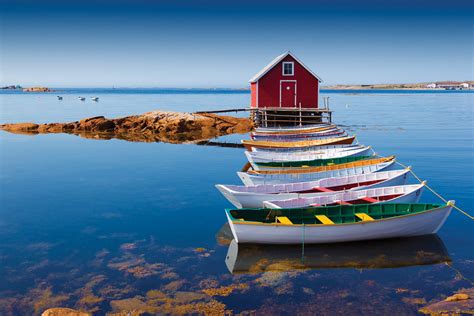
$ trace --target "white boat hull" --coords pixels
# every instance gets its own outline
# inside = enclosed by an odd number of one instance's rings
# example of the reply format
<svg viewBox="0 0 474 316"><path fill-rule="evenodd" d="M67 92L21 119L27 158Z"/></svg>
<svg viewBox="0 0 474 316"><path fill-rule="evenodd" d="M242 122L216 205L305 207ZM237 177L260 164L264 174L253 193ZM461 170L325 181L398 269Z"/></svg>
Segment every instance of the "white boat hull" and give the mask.
<svg viewBox="0 0 474 316"><path fill-rule="evenodd" d="M307 198L321 196L326 196L332 194L327 192L298 193L298 191L293 192L289 191L290 189L282 185L281 189L279 188L254 188L257 190L250 191L251 187L243 187L239 192L237 187L232 188L233 186L216 185L217 189L237 208L258 208L263 207L264 201L273 200L282 200L303 197ZM409 170L407 169L394 176L389 177L383 181L368 185L356 187L350 190L355 190L393 186L403 185L406 184ZM292 187L293 190L305 191L318 186L325 182L332 183L334 185L338 185L338 179L322 179L319 181L297 184L287 187ZM372 172L373 177L367 176L373 179L377 179L377 174ZM334 191L333 195L342 192L340 191ZM270 192L264 192L269 189ZM395 173L399 171L392 171Z"/></svg>
<svg viewBox="0 0 474 316"><path fill-rule="evenodd" d="M254 164L257 163L282 162L306 161L321 159L337 158L355 156L365 156L370 155L371 147L358 146L353 148L340 148L320 150L292 153L293 152L252 152L246 151L245 154L249 161Z"/></svg>
<svg viewBox="0 0 474 316"><path fill-rule="evenodd" d="M265 184L278 184L311 181L325 178L349 176L352 175L376 172L386 169L394 164L395 160L390 161L374 165L344 169L333 170L331 171L308 173L284 174L250 174L243 172L237 172L238 175L242 182L247 186Z"/></svg>
<svg viewBox="0 0 474 316"><path fill-rule="evenodd" d="M306 153L314 151L328 150L329 149L344 150L358 148L360 148L361 144L344 144L342 145L334 145L318 146L298 147L276 148L262 148L252 147L252 152L271 153Z"/></svg>
<svg viewBox="0 0 474 316"><path fill-rule="evenodd" d="M297 208L308 207L316 204L319 205L328 205L336 203L339 201L351 201L366 197L373 198L396 195L401 195L391 199L378 201L373 203L418 203L422 193L425 183L420 184L392 186L373 188L366 188L358 190L341 191L328 194L323 194L319 196L311 197L303 197L301 196L284 200L271 200L263 202L263 207L266 208L276 209L281 208Z"/></svg>
<svg viewBox="0 0 474 316"><path fill-rule="evenodd" d="M270 157L272 156L264 157L253 154L255 153L246 151L245 154L248 160L251 164L254 170L273 170L284 169L287 167L268 167L263 165L259 165L259 163L282 162L288 162L309 161L321 159L331 159L352 157L371 156L371 147L365 147L360 149L355 150L333 151L324 154L314 155L303 155L299 154L295 155L285 155Z"/></svg>
<svg viewBox="0 0 474 316"><path fill-rule="evenodd" d="M446 220L452 210L452 206L448 205L442 207L420 213L373 221L361 222L349 224L319 225L298 225L247 223L233 222L227 213L227 217L235 240L239 243L289 244L300 244L304 243L309 244L346 242L378 239L408 237L423 235L434 234L439 230Z"/></svg>
<svg viewBox="0 0 474 316"><path fill-rule="evenodd" d="M347 136L346 131L329 131L325 133L313 134L309 134L304 136L300 135L296 136L295 135L281 136L265 136L258 134L251 135L251 140L264 141L271 141L286 142L290 142L308 140L313 140L338 137L343 137Z"/></svg>
<svg viewBox="0 0 474 316"><path fill-rule="evenodd" d="M316 128L327 127L332 127L332 126L336 127L335 125L323 124L316 124L312 125L307 125L299 127L291 127L293 126L287 127L273 127L275 128L269 127L257 127L256 132L264 133L268 133L289 132L299 132Z"/></svg>

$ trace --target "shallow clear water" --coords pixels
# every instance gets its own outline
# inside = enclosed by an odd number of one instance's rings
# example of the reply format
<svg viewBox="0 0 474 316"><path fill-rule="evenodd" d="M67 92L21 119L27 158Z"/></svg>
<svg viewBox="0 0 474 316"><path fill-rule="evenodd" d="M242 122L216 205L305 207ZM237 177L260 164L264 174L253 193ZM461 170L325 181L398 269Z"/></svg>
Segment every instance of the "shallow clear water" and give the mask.
<svg viewBox="0 0 474 316"><path fill-rule="evenodd" d="M433 300L438 300L464 287L471 287L474 276L473 253L474 236L472 223L454 210L436 239L390 244L363 243L353 245L357 252L347 255L348 246L308 247L302 261L302 247L289 247L277 252L267 247L241 248L242 254L236 262L249 266L247 270L231 275L226 265L228 233L216 236L226 220L223 209L230 206L214 187L216 183L240 183L235 173L246 162L242 149L158 143L137 143L118 140L92 140L64 134L29 136L0 132L0 315L41 313L46 307L63 306L94 311L99 315L128 306L151 312L174 313L196 311L255 311L259 313L288 314L296 311L326 314L340 313L416 314L419 307ZM446 198L456 200L457 205L472 212L474 191L473 94L469 93L328 93L335 121L358 135L359 142L372 145L382 155L397 155L400 161L413 167L416 173ZM245 107L250 96L245 92L220 91L216 93L155 91L129 91L73 90L64 94L64 101L57 101L54 94L0 93L0 122L32 121L37 122L69 121L97 115L116 117L160 109L183 111L237 107ZM425 191L423 201L437 201L434 196ZM100 96L98 104L91 102L89 97ZM87 97L85 103L76 99L80 95ZM237 140L246 135L233 135L230 139Z"/></svg>

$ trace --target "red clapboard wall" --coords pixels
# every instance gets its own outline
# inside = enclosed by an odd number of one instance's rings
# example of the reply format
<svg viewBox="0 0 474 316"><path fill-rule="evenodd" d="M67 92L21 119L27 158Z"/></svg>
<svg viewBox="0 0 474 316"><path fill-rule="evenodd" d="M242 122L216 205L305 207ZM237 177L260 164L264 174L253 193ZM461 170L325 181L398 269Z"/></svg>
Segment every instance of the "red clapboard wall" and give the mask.
<svg viewBox="0 0 474 316"><path fill-rule="evenodd" d="M322 80L291 53L288 52L277 57L250 80L251 87L251 107L254 108L318 108L319 85Z"/></svg>

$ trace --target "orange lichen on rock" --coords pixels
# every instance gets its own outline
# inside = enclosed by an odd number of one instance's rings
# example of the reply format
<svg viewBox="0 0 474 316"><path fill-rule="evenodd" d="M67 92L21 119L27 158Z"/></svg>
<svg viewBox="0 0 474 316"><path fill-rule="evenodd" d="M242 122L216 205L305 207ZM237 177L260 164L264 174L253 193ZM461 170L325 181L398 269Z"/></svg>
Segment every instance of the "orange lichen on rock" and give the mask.
<svg viewBox="0 0 474 316"><path fill-rule="evenodd" d="M135 297L126 299L118 300L114 300L110 302L110 304L114 312L114 315L121 315L116 313L125 312L134 315L140 315L144 313L156 313L157 311L153 306L149 306L143 301L141 297ZM122 314L127 315L129 314Z"/></svg>
<svg viewBox="0 0 474 316"><path fill-rule="evenodd" d="M35 313L39 315L39 312L48 308L52 308L59 305L69 299L71 296L63 294L54 295L51 287L44 287L40 286L40 287L30 290L28 294L23 299L23 303L27 305L33 306Z"/></svg>
<svg viewBox="0 0 474 316"><path fill-rule="evenodd" d="M237 283L239 284L234 284L227 286L222 286L218 288L207 288L202 290L204 293L210 296L228 296L233 292L237 290L247 290L249 287L249 285L244 283Z"/></svg>
<svg viewBox="0 0 474 316"><path fill-rule="evenodd" d="M34 135L41 133L66 133L78 135L85 138L104 139L118 138L130 141L149 142L158 142L181 143L207 140L219 136L237 133L246 133L252 130L253 124L249 118L241 118L211 114L198 114L162 111L154 111L140 115L130 116L114 119L108 119L103 116L99 116L88 118L78 121L66 123L55 123L43 124L27 123L5 124L0 125L0 129L13 133Z"/></svg>
<svg viewBox="0 0 474 316"><path fill-rule="evenodd" d="M163 287L164 290L169 292L170 291L176 291L182 287L186 282L187 281L181 280L176 280L178 281L173 281L167 284Z"/></svg>
<svg viewBox="0 0 474 316"><path fill-rule="evenodd" d="M423 298L417 298L406 297L402 298L402 301L408 304L415 305L423 305L427 303L425 299Z"/></svg>

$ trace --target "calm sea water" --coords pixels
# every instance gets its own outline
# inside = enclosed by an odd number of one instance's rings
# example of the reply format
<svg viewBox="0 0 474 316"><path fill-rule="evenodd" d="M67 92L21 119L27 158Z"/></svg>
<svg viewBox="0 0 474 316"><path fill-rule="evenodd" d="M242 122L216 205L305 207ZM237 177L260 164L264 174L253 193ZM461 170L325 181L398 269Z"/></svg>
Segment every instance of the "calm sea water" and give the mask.
<svg viewBox="0 0 474 316"><path fill-rule="evenodd" d="M252 247L228 248L229 238L223 208L231 206L213 186L217 183L239 184L236 173L246 160L242 149L158 143L139 143L116 140L92 140L64 134L29 136L0 133L0 315L40 314L46 307L61 306L88 310L100 315L113 310L138 309L154 313L220 312L225 311L280 314L307 313L334 314L416 314L420 307L462 288L471 287L474 277L473 224L455 210L436 238L378 243L306 247L304 255L300 246L277 249L270 247ZM474 177L474 128L473 123L474 93L429 93L356 91L349 93L328 93L335 121L357 135L359 142L372 145L379 154L398 156L400 161L413 167L416 173L446 198L455 200L459 206L473 213ZM97 115L116 117L159 109L181 111L243 107L248 104L249 96L246 91L90 90L72 90L50 94L0 93L0 122L54 122L71 121ZM437 201L434 196L425 191L422 201ZM90 96L100 96L99 103L90 102ZM56 101L55 94L64 94L64 101ZM77 100L78 95L88 97L85 103ZM237 140L247 135L233 135L230 139Z"/></svg>

